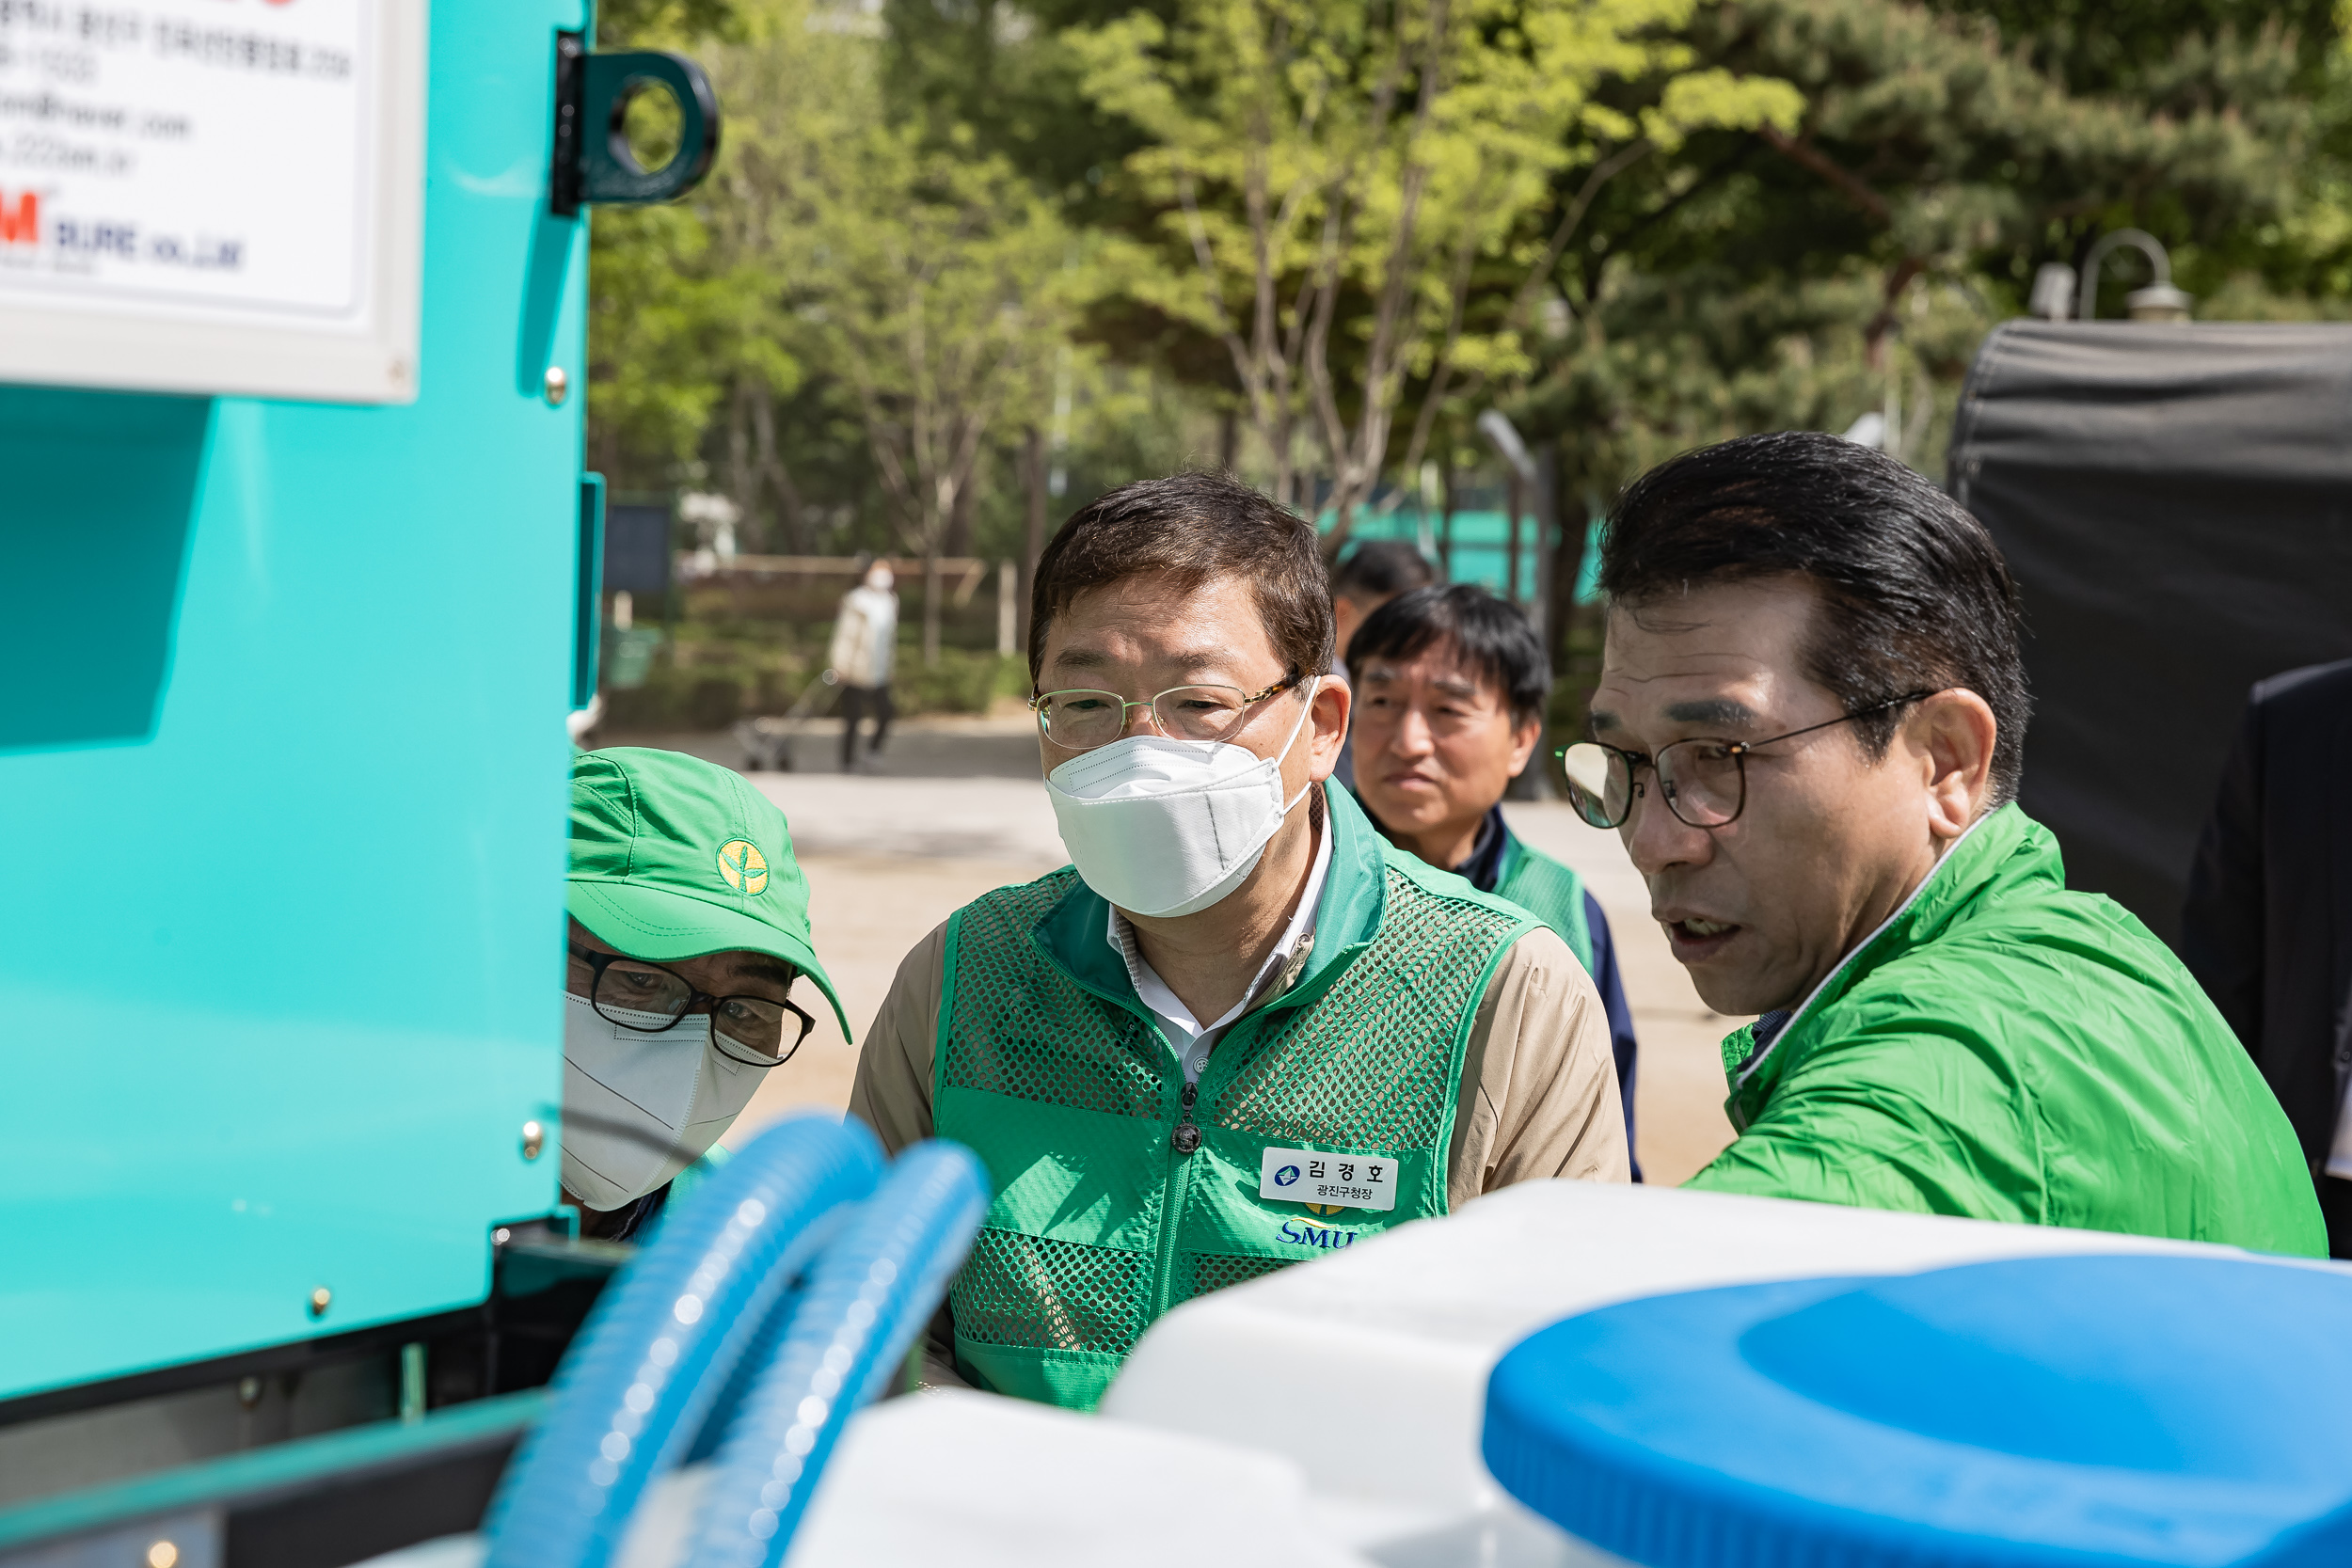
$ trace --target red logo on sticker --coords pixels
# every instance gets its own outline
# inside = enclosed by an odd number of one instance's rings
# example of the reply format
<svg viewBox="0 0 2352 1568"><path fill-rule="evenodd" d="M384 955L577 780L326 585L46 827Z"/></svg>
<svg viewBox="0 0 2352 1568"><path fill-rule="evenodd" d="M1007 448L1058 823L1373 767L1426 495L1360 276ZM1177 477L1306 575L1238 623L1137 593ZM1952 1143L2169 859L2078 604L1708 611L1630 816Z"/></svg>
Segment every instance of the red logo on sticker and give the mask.
<svg viewBox="0 0 2352 1568"><path fill-rule="evenodd" d="M19 193L12 203L6 190L0 190L0 245L15 244L37 245L39 232L39 200L37 192L27 190Z"/></svg>

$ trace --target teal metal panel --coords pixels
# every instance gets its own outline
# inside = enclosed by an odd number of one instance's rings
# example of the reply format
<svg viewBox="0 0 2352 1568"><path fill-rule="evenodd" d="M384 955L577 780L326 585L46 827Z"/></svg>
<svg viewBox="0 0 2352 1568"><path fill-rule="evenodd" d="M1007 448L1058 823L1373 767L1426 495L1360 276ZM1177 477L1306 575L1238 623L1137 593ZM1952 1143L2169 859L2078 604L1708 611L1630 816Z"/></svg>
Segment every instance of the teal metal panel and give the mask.
<svg viewBox="0 0 2352 1568"><path fill-rule="evenodd" d="M540 393L550 362L582 386L584 225L544 216L554 29L583 25L580 0L507 0L433 7L420 398L409 407L357 407L0 388L0 795L11 830L0 890L0 1398L460 1307L486 1296L491 1226L555 1204L555 1149L526 1163L518 1130L557 1108L566 713L574 657L582 400L551 408Z"/></svg>
<svg viewBox="0 0 2352 1568"><path fill-rule="evenodd" d="M602 474L589 473L582 476L580 488L578 542L574 572L576 584L574 657L569 706L576 711L587 709L596 696L599 665L603 566L607 488Z"/></svg>
<svg viewBox="0 0 2352 1568"><path fill-rule="evenodd" d="M1476 584L1505 595L1511 560L1509 515L1502 511L1461 510L1451 515L1451 581ZM1406 505L1386 514L1365 514L1352 531L1355 539L1420 539L1424 519L1417 507ZM1536 525L1532 515L1522 515L1518 593L1523 596L1532 593L1536 556ZM1577 595L1581 603L1597 597L1598 523L1588 533L1588 546L1581 569ZM1424 520L1433 541L1447 525L1440 515L1433 513ZM1320 525L1327 531L1332 521L1327 514Z"/></svg>

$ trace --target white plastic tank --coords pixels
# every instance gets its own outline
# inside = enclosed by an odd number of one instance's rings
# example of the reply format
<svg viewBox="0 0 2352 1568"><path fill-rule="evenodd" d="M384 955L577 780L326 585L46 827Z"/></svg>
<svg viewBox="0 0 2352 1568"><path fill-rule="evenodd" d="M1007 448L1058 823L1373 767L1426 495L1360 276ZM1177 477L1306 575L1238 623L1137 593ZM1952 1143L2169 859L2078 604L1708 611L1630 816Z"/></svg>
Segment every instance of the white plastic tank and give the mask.
<svg viewBox="0 0 2352 1568"><path fill-rule="evenodd" d="M1517 1507L1479 1457L1487 1376L1506 1350L1549 1323L1593 1307L1655 1294L1759 1281L1913 1272L1993 1259L2125 1252L2246 1257L2236 1250L2105 1233L2003 1224L1640 1186L1556 1181L1522 1184L1479 1199L1449 1218L1409 1225L1343 1251L1186 1304L1148 1330L1102 1405L1104 1418L1280 1454L1303 1468L1318 1514L1335 1538L1389 1568L1470 1562L1488 1568L1565 1568L1608 1560Z"/></svg>

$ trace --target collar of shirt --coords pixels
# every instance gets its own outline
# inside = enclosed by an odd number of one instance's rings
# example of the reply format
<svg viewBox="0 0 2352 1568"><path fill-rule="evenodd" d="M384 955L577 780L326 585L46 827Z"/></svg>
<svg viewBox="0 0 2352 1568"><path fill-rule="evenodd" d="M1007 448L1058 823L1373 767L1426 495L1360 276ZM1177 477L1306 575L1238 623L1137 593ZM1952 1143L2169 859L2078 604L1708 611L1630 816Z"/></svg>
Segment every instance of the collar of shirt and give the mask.
<svg viewBox="0 0 2352 1568"><path fill-rule="evenodd" d="M1143 958L1133 926L1114 905L1107 911L1107 942L1121 957L1138 998L1153 1014L1184 1072L1187 1083L1197 1081L1217 1038L1226 1028L1250 1009L1277 976L1292 970L1311 947L1316 919L1327 879L1333 837L1327 820L1317 833L1317 844L1310 873L1293 917L1240 1000L1221 1017L1203 1025Z"/></svg>
<svg viewBox="0 0 2352 1568"><path fill-rule="evenodd" d="M1500 803L1490 807L1482 821L1470 853L1467 859L1449 869L1468 879L1481 892L1493 894L1500 882L1507 839L1507 834Z"/></svg>
<svg viewBox="0 0 2352 1568"><path fill-rule="evenodd" d="M1471 849L1465 861L1446 868L1469 880L1481 892L1492 894L1500 882L1508 835L1500 803L1490 806L1480 823ZM1365 807L1365 814L1376 830L1391 843L1397 843L1395 834Z"/></svg>

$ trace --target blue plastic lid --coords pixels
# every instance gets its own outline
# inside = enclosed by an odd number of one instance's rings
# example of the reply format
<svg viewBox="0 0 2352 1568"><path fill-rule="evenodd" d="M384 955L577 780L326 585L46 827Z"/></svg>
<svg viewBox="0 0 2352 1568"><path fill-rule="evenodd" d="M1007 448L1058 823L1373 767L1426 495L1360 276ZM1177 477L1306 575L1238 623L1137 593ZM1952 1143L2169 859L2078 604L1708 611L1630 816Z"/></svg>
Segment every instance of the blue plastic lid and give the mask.
<svg viewBox="0 0 2352 1568"><path fill-rule="evenodd" d="M1490 1470L1510 1493L1577 1537L1647 1568L2010 1568L2139 1564L2295 1568L2352 1565L2352 1273L2208 1258L2105 1255L1994 1262L1898 1277L1784 1282L1668 1295L1598 1309L1548 1327L1511 1349L1489 1379L1483 1450Z"/></svg>

